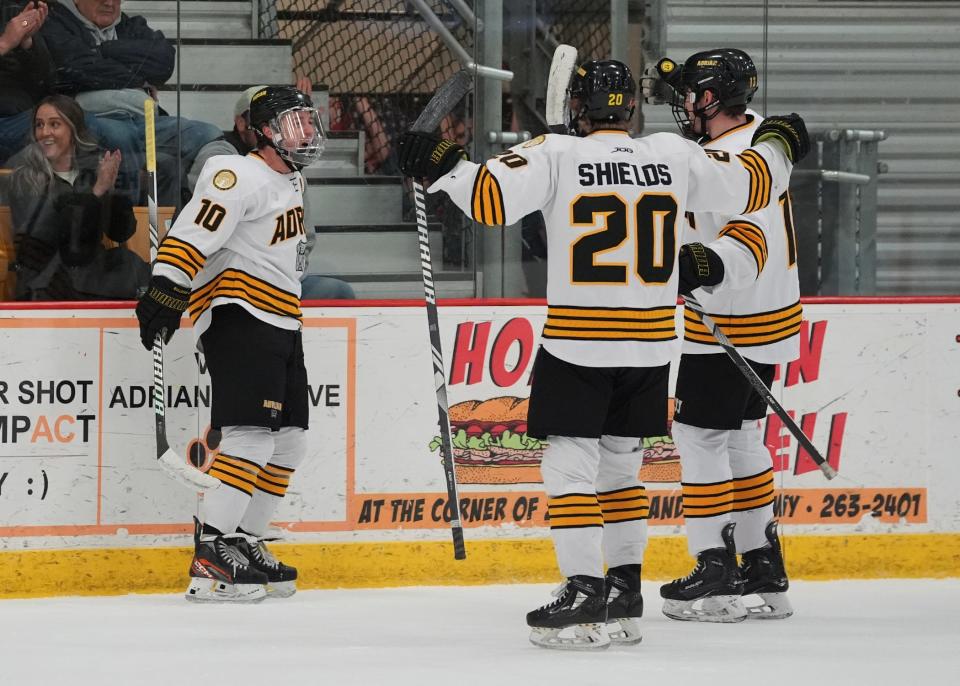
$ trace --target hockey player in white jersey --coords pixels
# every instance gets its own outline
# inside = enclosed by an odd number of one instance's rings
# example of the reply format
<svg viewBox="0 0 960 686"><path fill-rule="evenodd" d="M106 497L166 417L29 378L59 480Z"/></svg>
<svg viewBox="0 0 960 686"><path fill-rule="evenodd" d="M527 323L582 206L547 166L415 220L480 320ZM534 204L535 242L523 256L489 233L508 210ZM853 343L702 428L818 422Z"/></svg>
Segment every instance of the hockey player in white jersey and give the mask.
<svg viewBox="0 0 960 686"><path fill-rule="evenodd" d="M698 559L693 572L662 587L663 612L673 619L732 623L747 618L785 618L793 613L786 595L788 583L773 514L774 486L771 456L765 446L761 426L767 405L709 333L698 315L688 308L684 317L685 326L676 392L676 411L671 432L681 455L683 504L689 551ZM689 223L681 260L699 257L707 268L688 271L697 278L680 284L681 294L693 294L768 387L774 378L775 365L796 359L802 315L796 264L797 250L789 194L785 189L766 207L749 214L696 212ZM693 54L681 67L664 58L643 79L645 96L669 100L682 133L697 142L714 158L729 165L750 146L756 131L763 126L763 118L747 107L758 86L757 71L751 58L742 50L723 48ZM762 603L747 608L740 595L758 594ZM743 554L739 570L735 553Z"/></svg>
<svg viewBox="0 0 960 686"><path fill-rule="evenodd" d="M253 602L270 595L282 597L294 594L297 570L276 560L264 543L268 524L306 450L305 430L308 426L307 382L301 335L300 282L307 251L303 207L304 179L299 169L319 159L325 144L321 124L309 97L292 87L264 87L250 98L250 122L257 135L259 148L245 156L215 156L206 162L192 197L160 245L149 288L137 307L143 345L149 350L157 333L164 332L167 341L178 328L183 311L188 310L199 349L204 352L212 383L211 424L222 431L219 452L208 473L221 481L220 487L205 494L201 507L201 520L195 520L195 553L190 570L189 600Z"/></svg>
<svg viewBox="0 0 960 686"><path fill-rule="evenodd" d="M409 132L399 142L401 169L410 176L427 178L431 192L444 191L473 220L491 226L511 224L535 210L543 212L548 236L547 318L533 371L527 433L549 441L541 467L558 565L566 580L555 601L526 615L533 643L549 648L600 649L614 641L634 643L640 640L637 619L641 616L640 571L647 539L648 499L638 476L641 460L639 437L666 433L668 368L679 347L674 321L678 283L679 223L687 211L719 210L730 213L759 210L785 189L792 162L807 152L804 122L796 115L772 118L756 134L757 145L725 165L711 158L693 142L667 132L633 140L628 132L635 101L635 83L627 66L615 60L589 62L577 69L570 88L571 109L588 133L583 137L547 134L515 147L480 165L467 161L460 145L426 134Z"/></svg>

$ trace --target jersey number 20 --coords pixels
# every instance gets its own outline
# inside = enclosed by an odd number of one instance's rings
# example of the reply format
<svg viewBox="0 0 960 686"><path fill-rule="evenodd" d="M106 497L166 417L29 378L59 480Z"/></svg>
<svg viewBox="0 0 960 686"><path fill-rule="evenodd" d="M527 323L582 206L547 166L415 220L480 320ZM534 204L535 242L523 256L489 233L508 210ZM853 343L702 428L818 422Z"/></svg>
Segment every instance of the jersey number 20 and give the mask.
<svg viewBox="0 0 960 686"><path fill-rule="evenodd" d="M617 249L634 233L635 245L635 262L632 270L644 284L665 284L673 274L676 255L676 226L678 204L674 196L668 193L647 193L640 196L632 209L619 194L581 195L575 198L571 206L571 226L597 226L599 216L602 226L599 230L586 234L574 242L571 247L572 284L628 284L630 265L619 263L606 264L598 263L597 258L600 254Z"/></svg>

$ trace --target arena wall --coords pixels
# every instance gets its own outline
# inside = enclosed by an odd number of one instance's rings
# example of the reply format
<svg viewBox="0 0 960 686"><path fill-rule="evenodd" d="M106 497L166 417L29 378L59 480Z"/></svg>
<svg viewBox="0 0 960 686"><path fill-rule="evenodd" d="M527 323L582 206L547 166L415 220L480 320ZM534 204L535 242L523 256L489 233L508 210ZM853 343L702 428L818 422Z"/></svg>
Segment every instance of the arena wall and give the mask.
<svg viewBox="0 0 960 686"><path fill-rule="evenodd" d="M457 468L469 558L454 562L443 508L445 489L439 453L431 444L439 432L424 309L416 303L360 303L305 308L304 331L312 410L308 458L295 476L277 518L286 540L273 547L300 570L301 588L547 581L558 579L545 521L545 500L538 477L536 448L474 455L474 463ZM772 414L765 421L765 434L774 464L788 568L794 578L931 577L960 576L960 298L813 300L805 303L800 358L781 369L773 391L841 475L828 482ZM0 322L0 597L178 591L185 587L197 496L167 478L156 464L150 390L153 360L142 348L129 304L69 308L3 306ZM530 370L544 316L543 303L528 301L449 301L440 310L450 404L504 397L504 408L528 396ZM208 424L209 380L188 328L166 348L170 445L203 467L209 466L217 446ZM690 571L682 525L675 447L668 436L644 439L644 476L651 500L651 540L644 567L645 578L667 578Z"/></svg>

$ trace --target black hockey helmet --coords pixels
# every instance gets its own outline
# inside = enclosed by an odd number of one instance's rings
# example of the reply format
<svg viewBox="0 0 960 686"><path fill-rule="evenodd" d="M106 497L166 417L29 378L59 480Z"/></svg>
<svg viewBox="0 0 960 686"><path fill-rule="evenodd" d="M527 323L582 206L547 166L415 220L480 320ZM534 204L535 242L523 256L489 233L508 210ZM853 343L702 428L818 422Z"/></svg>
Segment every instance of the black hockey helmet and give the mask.
<svg viewBox="0 0 960 686"><path fill-rule="evenodd" d="M254 93L250 99L250 123L257 136L258 140L273 147L284 160L296 170L312 163L319 159L325 147L325 137L318 113L309 96L292 86L267 86ZM269 126L273 134L269 137L263 133L263 125Z"/></svg>
<svg viewBox="0 0 960 686"><path fill-rule="evenodd" d="M633 114L635 103L636 84L628 66L618 60L596 60L586 62L577 68L573 74L568 92L568 98L578 100L577 110L571 112L574 120L585 118L593 122L622 122L629 121Z"/></svg>
<svg viewBox="0 0 960 686"><path fill-rule="evenodd" d="M674 115L682 134L692 137L703 135L703 131L694 132L695 122L691 121L683 106L683 100L696 103L706 91L712 92L715 99L714 103L704 108L693 108L695 118L709 120L721 111L744 106L750 102L758 87L757 68L747 52L733 48L720 48L696 53L689 57L681 68L678 82L672 85L679 90L680 99L673 106Z"/></svg>

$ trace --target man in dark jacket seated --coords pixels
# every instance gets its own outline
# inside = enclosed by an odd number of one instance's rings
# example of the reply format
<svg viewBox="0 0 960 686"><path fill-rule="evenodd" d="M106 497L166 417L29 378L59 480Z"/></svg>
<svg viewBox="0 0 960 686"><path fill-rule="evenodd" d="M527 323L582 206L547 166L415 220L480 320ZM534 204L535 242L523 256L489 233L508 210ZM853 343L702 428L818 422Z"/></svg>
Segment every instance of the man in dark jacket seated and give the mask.
<svg viewBox="0 0 960 686"><path fill-rule="evenodd" d="M9 167L9 159L30 141L32 112L35 104L45 97L54 94L55 67L45 42L39 31L48 16L48 5L43 2L13 2L9 0L0 0L5 16L11 17L5 24L0 35L0 165ZM122 151L122 157L116 191L126 196L135 204L141 202L140 170L144 167L144 132L132 124L120 127L113 121L104 126L95 115L86 112L85 123L96 139L105 149ZM166 164L172 168L167 175L175 174L175 164Z"/></svg>
<svg viewBox="0 0 960 686"><path fill-rule="evenodd" d="M157 89L172 76L175 65L175 49L160 31L153 31L142 16L127 16L121 12L121 0L60 0L51 5L49 18L42 30L57 67L56 90L73 95L85 111L94 113L108 126L113 123L143 127L143 100L149 96L157 100ZM181 118L166 116L162 111L156 119L156 140L158 156L181 157L181 169L188 169L200 149L223 134L214 124Z"/></svg>

